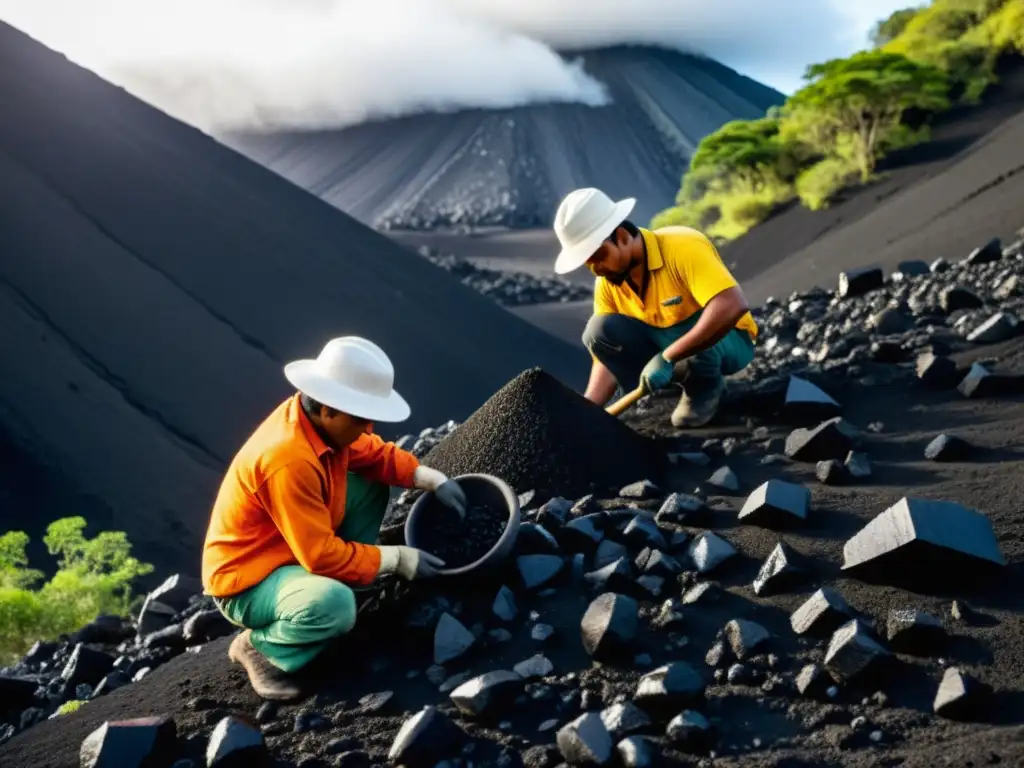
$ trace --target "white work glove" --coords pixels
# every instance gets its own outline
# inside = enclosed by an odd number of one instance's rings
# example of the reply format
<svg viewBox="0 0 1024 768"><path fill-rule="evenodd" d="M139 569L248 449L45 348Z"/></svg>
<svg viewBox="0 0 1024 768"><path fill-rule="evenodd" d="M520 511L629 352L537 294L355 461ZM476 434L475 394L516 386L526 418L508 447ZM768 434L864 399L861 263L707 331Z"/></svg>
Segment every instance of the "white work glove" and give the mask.
<svg viewBox="0 0 1024 768"><path fill-rule="evenodd" d="M437 569L444 566L444 561L437 557L424 551L406 546L396 545L394 546L378 546L382 557L378 574L396 574L408 581L425 578L430 578L438 575Z"/></svg>
<svg viewBox="0 0 1024 768"><path fill-rule="evenodd" d="M450 479L443 473L437 470L420 464L416 469L414 475L414 487L426 491L432 491L441 503L457 511L461 519L464 519L467 505L467 500L463 490L456 481Z"/></svg>

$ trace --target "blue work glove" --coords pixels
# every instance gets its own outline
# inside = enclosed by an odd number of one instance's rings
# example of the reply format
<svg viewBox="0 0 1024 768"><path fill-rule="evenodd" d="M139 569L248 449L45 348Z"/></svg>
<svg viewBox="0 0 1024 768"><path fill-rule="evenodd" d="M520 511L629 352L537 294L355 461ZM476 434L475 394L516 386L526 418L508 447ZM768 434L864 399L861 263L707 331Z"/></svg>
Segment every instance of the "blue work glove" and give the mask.
<svg viewBox="0 0 1024 768"><path fill-rule="evenodd" d="M450 479L439 471L421 464L416 469L414 475L414 487L424 490L433 492L438 500L443 504L457 511L461 518L464 519L467 504L467 500L463 490L456 481Z"/></svg>
<svg viewBox="0 0 1024 768"><path fill-rule="evenodd" d="M437 499L442 503L458 512L460 517L464 518L466 510L467 500L464 492L460 485L454 480L449 479L440 485L434 492Z"/></svg>
<svg viewBox="0 0 1024 768"><path fill-rule="evenodd" d="M673 364L664 358L660 352L651 358L642 371L640 378L641 383L648 392L653 393L669 385L673 374Z"/></svg>

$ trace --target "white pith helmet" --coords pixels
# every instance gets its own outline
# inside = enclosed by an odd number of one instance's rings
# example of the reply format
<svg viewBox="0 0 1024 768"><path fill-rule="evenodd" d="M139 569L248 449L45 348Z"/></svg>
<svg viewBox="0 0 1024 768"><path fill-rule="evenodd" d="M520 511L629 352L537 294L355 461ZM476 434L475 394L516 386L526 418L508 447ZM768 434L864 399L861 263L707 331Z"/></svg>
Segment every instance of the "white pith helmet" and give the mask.
<svg viewBox="0 0 1024 768"><path fill-rule="evenodd" d="M333 338L324 347L316 359L306 359L290 362L284 368L285 377L296 389L321 403L344 413L374 421L385 422L398 422L406 420L411 413L410 405L393 389L394 369L389 358L379 346L364 338L353 336Z"/></svg>
<svg viewBox="0 0 1024 768"><path fill-rule="evenodd" d="M565 274L583 266L605 240L630 214L636 202L635 198L627 198L614 202L603 192L595 188L582 188L569 193L560 204L555 216L554 229L562 248L556 259L554 270L557 274Z"/></svg>

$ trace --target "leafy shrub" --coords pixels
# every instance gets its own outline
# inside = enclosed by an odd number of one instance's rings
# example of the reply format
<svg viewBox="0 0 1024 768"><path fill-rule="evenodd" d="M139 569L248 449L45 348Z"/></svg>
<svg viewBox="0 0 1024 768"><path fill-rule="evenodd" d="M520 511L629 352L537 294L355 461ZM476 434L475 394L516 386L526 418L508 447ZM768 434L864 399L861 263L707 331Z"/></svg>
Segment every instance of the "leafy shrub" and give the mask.
<svg viewBox="0 0 1024 768"><path fill-rule="evenodd" d="M956 74L963 84L964 92L962 99L969 102L977 102L986 88L997 80L996 66L1000 58L1012 54L1024 54L1024 0L1007 0L1004 4L961 38L958 43L963 50L957 52L954 65Z"/></svg>
<svg viewBox="0 0 1024 768"><path fill-rule="evenodd" d="M55 521L48 526L44 541L50 553L58 558L58 570L50 580L38 588L34 588L44 577L43 572L28 568L26 549L29 538L23 531L12 531L0 536L0 664L16 660L37 640L54 640L62 634L72 633L101 614L129 615L131 605L131 583L135 578L152 572L153 568L130 555L130 545L124 532L103 532L89 540L84 535L86 521L81 517L70 517Z"/></svg>
<svg viewBox="0 0 1024 768"><path fill-rule="evenodd" d="M716 201L721 211L721 218L709 230L709 235L726 240L735 239L766 219L778 206L792 199L794 193L791 185L775 180L752 192L744 190L724 194Z"/></svg>
<svg viewBox="0 0 1024 768"><path fill-rule="evenodd" d="M995 63L989 48L965 40L941 41L920 54L919 59L934 65L945 72L953 85L959 86L960 94L959 100L964 103L977 103L988 86L995 81Z"/></svg>
<svg viewBox="0 0 1024 768"><path fill-rule="evenodd" d="M879 21L871 35L873 47L844 58L811 65L804 74L807 84L780 106L774 106L758 119L730 121L700 142L685 173L675 206L659 213L651 225L682 224L701 229L711 237L728 240L739 236L768 216L775 206L796 196L811 208L825 207L839 189L856 182L870 182L878 162L891 152L929 139L927 126L911 129L957 102L977 102L997 77L997 66L1006 55L1024 54L1024 0L933 0L926 4L902 9ZM847 177L851 163L859 170L857 180Z"/></svg>
<svg viewBox="0 0 1024 768"><path fill-rule="evenodd" d="M717 189L707 193L698 200L686 202L660 212L652 218L650 226L654 229L676 225L692 227L700 230L713 240L725 242L738 237L765 219L778 206L793 198L792 186L774 178L752 192L746 185L737 185L738 188Z"/></svg>
<svg viewBox="0 0 1024 768"><path fill-rule="evenodd" d="M61 716L73 713L79 710L86 702L82 700L75 699L63 703L55 712L55 716Z"/></svg>
<svg viewBox="0 0 1024 768"><path fill-rule="evenodd" d="M901 129L904 113L911 109L936 110L947 108L948 77L937 67L914 61L901 54L879 51L863 51L845 59L836 59L808 67L805 78L810 82L787 100L786 111L799 126L796 136L826 156L855 159L864 183L870 179L891 135Z"/></svg>
<svg viewBox="0 0 1024 768"><path fill-rule="evenodd" d="M911 7L895 11L888 17L877 22L869 36L872 43L875 47L881 47L902 34L911 20L921 12L919 8Z"/></svg>
<svg viewBox="0 0 1024 768"><path fill-rule="evenodd" d="M989 17L973 32L966 36L969 40L974 39L1002 54L1014 51L1024 55L1024 0L1008 0L1001 8Z"/></svg>
<svg viewBox="0 0 1024 768"><path fill-rule="evenodd" d="M804 206L812 210L826 208L831 200L838 192L856 182L860 174L856 163L848 159L833 157L821 161L802 172L796 181L796 192Z"/></svg>
<svg viewBox="0 0 1024 768"><path fill-rule="evenodd" d="M727 241L738 237L766 219L774 207L772 202L754 193L747 192L733 195L722 201L723 209L723 216L719 224L712 229L711 235Z"/></svg>
<svg viewBox="0 0 1024 768"><path fill-rule="evenodd" d="M687 205L678 205L663 210L653 216L650 225L652 229L657 229L670 226L683 226L696 227L693 217L692 212Z"/></svg>
<svg viewBox="0 0 1024 768"><path fill-rule="evenodd" d="M33 639L45 639L55 636L50 629L49 616L37 593L27 590L9 587L0 587L0 664L6 664L14 661L24 653L31 645Z"/></svg>
<svg viewBox="0 0 1024 768"><path fill-rule="evenodd" d="M996 80L996 64L1000 56L1011 52L1024 53L1024 0L934 0L931 5L923 9L908 22L903 33L886 44L886 50L902 53L915 60L934 65L944 70L959 88L961 102L977 103L987 87Z"/></svg>

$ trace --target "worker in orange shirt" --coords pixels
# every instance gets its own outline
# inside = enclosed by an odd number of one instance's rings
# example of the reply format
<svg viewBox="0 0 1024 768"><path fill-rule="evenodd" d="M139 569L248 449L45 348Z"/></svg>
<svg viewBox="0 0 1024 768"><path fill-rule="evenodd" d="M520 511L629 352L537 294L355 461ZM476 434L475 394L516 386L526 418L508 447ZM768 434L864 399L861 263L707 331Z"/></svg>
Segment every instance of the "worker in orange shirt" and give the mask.
<svg viewBox="0 0 1024 768"><path fill-rule="evenodd" d="M383 574L395 574L407 580L431 577L445 564L433 555L410 547L375 545L393 486L433 491L440 501L465 515L466 497L458 484L372 432L373 422L398 422L407 419L411 408L393 388L394 369L386 354L371 341L349 336L328 341L317 359L293 361L283 368L286 378L299 392L283 402L263 421L234 457L215 499L201 560L204 589L228 620L244 629L229 646L229 658L245 667L255 692L266 699L291 700L303 695L295 673L316 657L335 636L351 631L356 621L356 600L351 586L367 586Z"/></svg>

